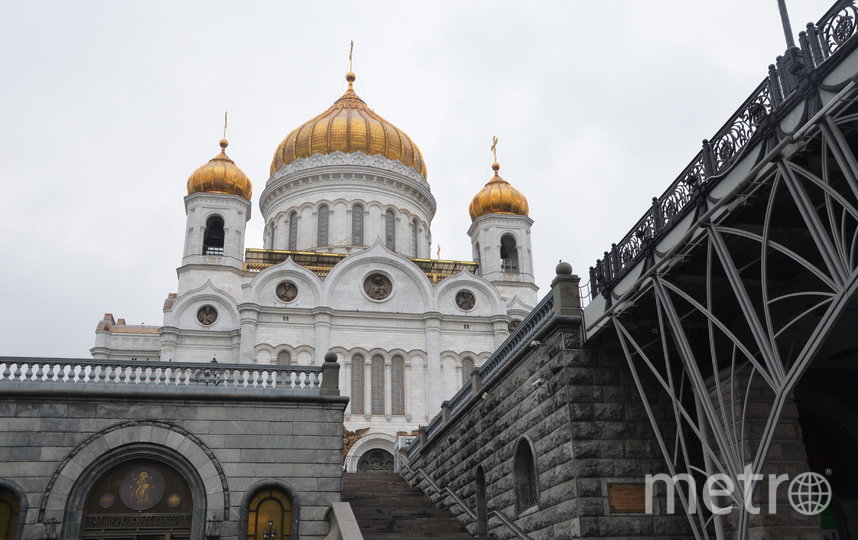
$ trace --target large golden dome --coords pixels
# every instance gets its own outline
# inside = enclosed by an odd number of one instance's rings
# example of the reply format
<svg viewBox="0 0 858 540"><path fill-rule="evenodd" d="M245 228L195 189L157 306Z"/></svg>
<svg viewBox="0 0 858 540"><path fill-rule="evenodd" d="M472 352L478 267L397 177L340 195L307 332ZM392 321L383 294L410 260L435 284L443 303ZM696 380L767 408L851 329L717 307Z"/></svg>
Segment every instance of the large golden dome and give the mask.
<svg viewBox="0 0 858 540"><path fill-rule="evenodd" d="M420 150L408 135L371 110L366 104L353 90L354 73L350 72L346 76L348 87L347 92L327 110L291 132L278 147L271 164L270 172L273 174L282 167L300 158L308 157L315 154L328 154L338 151L346 153L360 152L370 155L380 155L389 159L398 161L414 169L426 179L427 174L426 167Z"/></svg>
<svg viewBox="0 0 858 540"><path fill-rule="evenodd" d="M528 202L524 195L497 174L500 166L496 161L492 166L495 175L473 199L469 206L469 211L472 221L481 216L494 213L520 215L527 216L529 211Z"/></svg>
<svg viewBox="0 0 858 540"><path fill-rule="evenodd" d="M207 163L197 169L188 179L187 188L189 195L198 192L217 193L237 195L250 200L252 195L252 185L246 174L237 167L233 160L228 157L225 152L228 142L225 138L220 141L221 152Z"/></svg>

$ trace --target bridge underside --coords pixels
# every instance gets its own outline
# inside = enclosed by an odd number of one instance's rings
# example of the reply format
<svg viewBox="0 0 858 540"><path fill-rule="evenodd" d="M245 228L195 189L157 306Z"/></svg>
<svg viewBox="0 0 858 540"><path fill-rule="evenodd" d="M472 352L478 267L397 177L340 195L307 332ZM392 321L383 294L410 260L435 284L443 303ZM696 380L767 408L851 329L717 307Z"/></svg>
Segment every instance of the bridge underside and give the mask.
<svg viewBox="0 0 858 540"><path fill-rule="evenodd" d="M702 189L694 190L685 241L661 253L658 244L646 246L650 251L636 282L621 293L609 290L601 323L603 339L614 341L623 350L645 403L653 392L665 392L672 398L675 426L659 425L655 411L648 411L662 451L672 473L691 473L702 487L706 474L725 473L737 486L733 496L722 504L736 509L724 518L703 511L689 517L697 538L749 537L756 530L765 530L765 537L776 538L786 530L820 531L819 517L775 520L747 511L746 500L757 500L765 488L739 479L748 465L753 473L798 473L809 469L827 475L834 488L833 523L843 531L858 514L858 408L858 239L858 110L855 83L840 86L838 96L824 105L814 91L805 101L807 120L792 134L773 128L756 150L747 174L730 193L717 197ZM696 494L680 491L680 498L687 506Z"/></svg>

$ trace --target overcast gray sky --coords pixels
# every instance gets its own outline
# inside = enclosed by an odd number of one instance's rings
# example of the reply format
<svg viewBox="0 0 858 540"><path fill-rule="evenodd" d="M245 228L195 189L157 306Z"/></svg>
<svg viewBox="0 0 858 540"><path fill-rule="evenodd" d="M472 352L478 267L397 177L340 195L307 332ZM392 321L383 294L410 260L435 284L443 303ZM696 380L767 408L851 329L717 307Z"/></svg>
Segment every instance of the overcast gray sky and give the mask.
<svg viewBox="0 0 858 540"><path fill-rule="evenodd" d="M587 268L640 218L654 195L660 194L766 74L767 66L785 49L776 0L480 1L231 2L9 1L0 2L0 157L2 180L0 226L0 355L88 357L96 324L107 311L132 323L161 324L163 298L175 289L183 242L185 182L192 171L217 153L224 109L230 111L229 154L254 182L253 217L248 226L247 247L262 247L262 223L257 207L275 147L294 128L327 108L344 91L349 39L355 39L356 91L371 107L410 135L422 150L438 210L431 230L444 259L470 259L468 203L491 176L490 137L497 134L501 175L528 196L538 283L545 294L558 259L568 260L586 282ZM834 0L787 0L795 32L822 15Z"/></svg>

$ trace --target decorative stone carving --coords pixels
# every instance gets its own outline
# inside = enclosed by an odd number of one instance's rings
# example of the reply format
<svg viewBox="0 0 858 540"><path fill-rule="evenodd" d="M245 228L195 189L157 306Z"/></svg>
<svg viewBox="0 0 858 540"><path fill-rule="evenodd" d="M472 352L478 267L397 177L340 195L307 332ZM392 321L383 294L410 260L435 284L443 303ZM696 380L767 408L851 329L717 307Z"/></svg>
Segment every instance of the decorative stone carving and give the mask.
<svg viewBox="0 0 858 540"><path fill-rule="evenodd" d="M350 431L343 427L343 449L342 451L344 459L347 454L351 448L358 440L364 434L369 431L370 428L362 428L354 431Z"/></svg>
<svg viewBox="0 0 858 540"><path fill-rule="evenodd" d="M375 471L393 471L394 467L393 459L393 455L389 452L385 450L376 448L368 451L362 455L358 463L358 472Z"/></svg>
<svg viewBox="0 0 858 540"><path fill-rule="evenodd" d="M217 320L218 316L218 312L213 306L209 305L205 305L200 308L197 313L197 318L198 322L204 326L209 326L213 324Z"/></svg>
<svg viewBox="0 0 858 540"><path fill-rule="evenodd" d="M125 505L132 510L143 511L153 507L162 499L165 489L165 480L161 472L152 466L141 466L130 470L123 479L119 490L120 498Z"/></svg>
<svg viewBox="0 0 858 540"><path fill-rule="evenodd" d="M279 283L276 288L275 293L278 299L287 303L292 301L298 296L298 289L295 283L287 280Z"/></svg>
<svg viewBox="0 0 858 540"><path fill-rule="evenodd" d="M508 324L508 332L512 332L520 325L521 321L520 319L512 319Z"/></svg>
<svg viewBox="0 0 858 540"><path fill-rule="evenodd" d="M461 290L456 293L455 301L458 308L464 311L469 311L474 308L475 304L475 296L471 291L467 290Z"/></svg>
<svg viewBox="0 0 858 540"><path fill-rule="evenodd" d="M368 297L374 300L384 300L389 296L392 290L392 284L390 280L386 275L379 273L375 273L368 275L364 282L364 289Z"/></svg>

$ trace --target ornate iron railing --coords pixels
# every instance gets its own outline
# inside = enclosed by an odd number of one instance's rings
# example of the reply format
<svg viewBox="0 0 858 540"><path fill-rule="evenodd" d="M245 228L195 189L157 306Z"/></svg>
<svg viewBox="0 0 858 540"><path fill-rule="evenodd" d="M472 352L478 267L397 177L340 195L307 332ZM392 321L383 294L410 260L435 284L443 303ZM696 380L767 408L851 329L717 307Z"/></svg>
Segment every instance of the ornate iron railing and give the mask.
<svg viewBox="0 0 858 540"><path fill-rule="evenodd" d="M235 364L186 363L153 361L147 362L126 362L32 358L0 357L0 383L33 383L97 385L140 385L160 387L222 387L234 389L289 389L307 391L320 390L322 381L322 367L310 366L262 366Z"/></svg>
<svg viewBox="0 0 858 540"><path fill-rule="evenodd" d="M817 23L809 23L806 30L799 34L800 48L790 49L771 66L767 77L760 83L738 109L711 139L703 141L703 147L661 196L653 198L650 208L620 242L612 245L590 270L590 295L608 293L619 279L644 256L656 237L696 206L697 202L714 178L724 174L742 156L743 152L767 124L772 113L793 94L802 78L832 57L856 32L856 21L858 14L854 0L838 0Z"/></svg>

